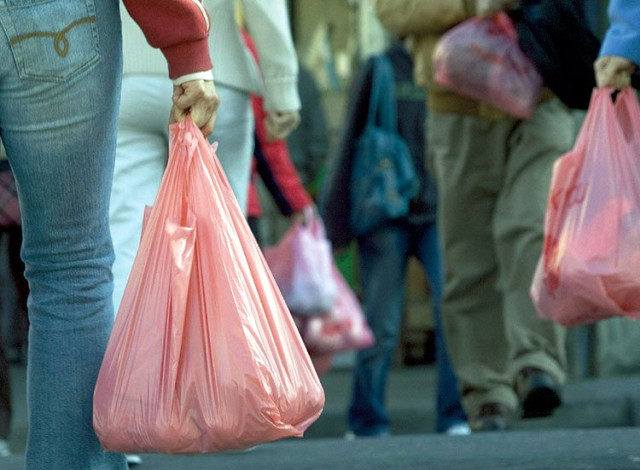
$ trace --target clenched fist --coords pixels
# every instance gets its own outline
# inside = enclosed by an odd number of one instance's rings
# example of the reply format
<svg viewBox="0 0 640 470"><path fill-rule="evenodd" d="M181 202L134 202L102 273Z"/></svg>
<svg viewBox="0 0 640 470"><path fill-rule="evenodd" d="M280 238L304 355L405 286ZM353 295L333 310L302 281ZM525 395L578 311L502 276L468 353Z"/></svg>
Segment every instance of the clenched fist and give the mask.
<svg viewBox="0 0 640 470"><path fill-rule="evenodd" d="M213 131L219 103L219 98L213 80L193 80L174 87L173 98L173 105L170 118L170 122L177 122L182 121L187 114L190 114L194 122L202 132L205 137L208 137Z"/></svg>
<svg viewBox="0 0 640 470"><path fill-rule="evenodd" d="M268 112L265 121L265 126L271 139L284 139L299 125L300 119L300 115L296 110L291 112Z"/></svg>
<svg viewBox="0 0 640 470"><path fill-rule="evenodd" d="M597 59L594 65L596 80L598 87L612 87L619 90L628 86L631 84L631 76L636 67L632 62L625 58L617 56L604 56Z"/></svg>

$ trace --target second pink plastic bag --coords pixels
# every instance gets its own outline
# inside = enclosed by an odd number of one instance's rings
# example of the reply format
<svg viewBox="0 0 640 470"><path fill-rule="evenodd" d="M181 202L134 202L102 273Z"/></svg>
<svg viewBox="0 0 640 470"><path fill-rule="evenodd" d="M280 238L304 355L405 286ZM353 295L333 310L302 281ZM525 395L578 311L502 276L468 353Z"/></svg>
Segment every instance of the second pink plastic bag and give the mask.
<svg viewBox="0 0 640 470"><path fill-rule="evenodd" d="M640 111L635 93L629 88L620 93L614 106L611 99L611 89L599 89L594 91L588 112L573 150L562 157L555 163L546 215L544 247L532 282L531 295L540 316L567 326L586 324L617 316L640 318Z"/></svg>
<svg viewBox="0 0 640 470"><path fill-rule="evenodd" d="M336 353L351 350L360 350L371 346L375 343L375 339L366 319L358 299L337 267L333 263L332 268L332 275L338 287L338 295L330 314L309 318L300 319L296 321L301 332L304 343L312 356L328 353Z"/></svg>
<svg viewBox="0 0 640 470"><path fill-rule="evenodd" d="M535 66L521 50L513 23L506 14L499 14L492 18L471 18L456 26L443 35L435 47L433 56L435 81L439 84L445 86L462 95L486 102L516 117L523 118L530 117L541 92L543 81Z"/></svg>
<svg viewBox="0 0 640 470"><path fill-rule="evenodd" d="M129 452L202 453L246 448L260 443L293 436L300 437L308 426L318 418L324 405L324 392L300 336L211 147L188 117L183 123L171 125L170 159L154 206L148 213L140 245L107 348L94 393L94 428L104 448L109 451Z"/></svg>
<svg viewBox="0 0 640 470"><path fill-rule="evenodd" d="M337 293L337 286L331 271L333 262L331 245L326 237L323 223L318 215L309 215L307 224L297 223L293 224L277 245L264 249L264 255L287 304L292 313L303 316L310 316L326 314L332 309Z"/></svg>

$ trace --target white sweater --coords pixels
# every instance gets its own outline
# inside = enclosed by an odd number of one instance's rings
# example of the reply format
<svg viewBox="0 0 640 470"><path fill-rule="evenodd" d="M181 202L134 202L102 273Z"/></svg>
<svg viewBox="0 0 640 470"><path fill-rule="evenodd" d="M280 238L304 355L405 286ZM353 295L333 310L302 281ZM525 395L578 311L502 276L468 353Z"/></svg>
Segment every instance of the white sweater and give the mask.
<svg viewBox="0 0 640 470"><path fill-rule="evenodd" d="M265 110L290 111L301 109L297 88L298 62L291 34L286 0L241 0L248 31L252 36L257 47L261 66L259 71L249 52L246 48L237 27L234 14L234 0L203 0L211 19L210 50L212 58L214 79L216 83L263 95L265 99ZM147 43L140 29L121 4L122 28L123 28L124 74L159 74L167 76L168 70L165 59L159 50L151 48Z"/></svg>

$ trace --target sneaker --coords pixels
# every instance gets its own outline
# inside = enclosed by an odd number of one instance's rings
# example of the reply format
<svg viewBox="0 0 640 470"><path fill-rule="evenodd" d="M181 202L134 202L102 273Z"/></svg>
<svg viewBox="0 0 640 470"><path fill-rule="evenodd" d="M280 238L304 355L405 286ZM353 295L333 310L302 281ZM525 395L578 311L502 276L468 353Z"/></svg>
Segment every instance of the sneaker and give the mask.
<svg viewBox="0 0 640 470"><path fill-rule="evenodd" d="M0 439L0 458L5 457L9 457L11 454L9 446L8 441L4 439Z"/></svg>
<svg viewBox="0 0 640 470"><path fill-rule="evenodd" d="M259 445L256 445L241 449L235 449L224 451L224 453L229 454L240 454L254 451L258 446Z"/></svg>
<svg viewBox="0 0 640 470"><path fill-rule="evenodd" d="M142 460L140 456L136 454L126 454L126 460L129 467L129 468L137 466L141 464L142 464Z"/></svg>
<svg viewBox="0 0 640 470"><path fill-rule="evenodd" d="M445 432L446 435L451 436L466 436L471 434L471 429L466 422L461 422L453 425L448 428Z"/></svg>
<svg viewBox="0 0 640 470"><path fill-rule="evenodd" d="M390 437L390 433L385 431L369 435L358 435L351 431L347 431L344 436L344 439L349 441L357 439L365 438L370 438L374 439L379 438L385 438Z"/></svg>
<svg viewBox="0 0 640 470"><path fill-rule="evenodd" d="M344 439L348 441L350 441L355 440L357 436L351 431L347 431L344 436Z"/></svg>

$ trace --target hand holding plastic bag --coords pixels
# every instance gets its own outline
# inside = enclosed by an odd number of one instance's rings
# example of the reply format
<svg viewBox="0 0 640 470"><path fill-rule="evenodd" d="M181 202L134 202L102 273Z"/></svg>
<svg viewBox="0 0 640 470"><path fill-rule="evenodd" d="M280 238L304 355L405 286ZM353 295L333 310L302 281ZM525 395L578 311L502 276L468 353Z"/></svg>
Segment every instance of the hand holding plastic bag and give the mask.
<svg viewBox="0 0 640 470"><path fill-rule="evenodd" d="M232 192L213 150L189 117L180 123L172 125L169 162L154 206L148 212L139 248L107 348L94 393L94 428L105 450L125 452L202 453L244 448L272 440L302 435L304 430L318 418L324 404L324 392L291 316Z"/></svg>
<svg viewBox="0 0 640 470"><path fill-rule="evenodd" d="M442 36L435 47L433 56L434 66L434 79L439 84L445 86L462 95L488 103L518 118L526 118L530 117L541 92L543 81L535 66L524 54L520 48L514 26L510 18L505 13L500 13L491 18L471 18L454 27Z"/></svg>
<svg viewBox="0 0 640 470"><path fill-rule="evenodd" d="M613 105L610 89L599 89L594 91L587 115L573 150L562 157L555 163L545 221L545 235L543 251L532 282L531 295L540 316L568 326L585 324L617 316L640 318L640 110L635 93L630 88L622 91Z"/></svg>

